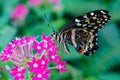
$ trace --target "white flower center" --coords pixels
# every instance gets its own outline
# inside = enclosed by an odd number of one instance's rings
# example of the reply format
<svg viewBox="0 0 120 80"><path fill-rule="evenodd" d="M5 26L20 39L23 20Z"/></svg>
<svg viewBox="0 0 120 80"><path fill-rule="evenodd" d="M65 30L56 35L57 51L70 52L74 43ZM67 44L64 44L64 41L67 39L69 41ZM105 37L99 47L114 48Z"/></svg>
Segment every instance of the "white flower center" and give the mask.
<svg viewBox="0 0 120 80"><path fill-rule="evenodd" d="M45 42L47 42L47 40L42 40Z"/></svg>
<svg viewBox="0 0 120 80"><path fill-rule="evenodd" d="M43 66L45 63L45 61L43 59L41 63Z"/></svg>
<svg viewBox="0 0 120 80"><path fill-rule="evenodd" d="M55 59L55 56L54 55L50 56L53 58L51 59Z"/></svg>
<svg viewBox="0 0 120 80"><path fill-rule="evenodd" d="M41 49L41 47L39 46L37 46L37 49Z"/></svg>
<svg viewBox="0 0 120 80"><path fill-rule="evenodd" d="M51 52L53 49L54 48L50 48Z"/></svg>
<svg viewBox="0 0 120 80"><path fill-rule="evenodd" d="M61 69L62 67L60 64L58 68Z"/></svg>
<svg viewBox="0 0 120 80"><path fill-rule="evenodd" d="M12 48L15 47L15 44L12 44Z"/></svg>
<svg viewBox="0 0 120 80"><path fill-rule="evenodd" d="M35 63L33 65L34 68L38 67L38 65L39 64Z"/></svg>
<svg viewBox="0 0 120 80"><path fill-rule="evenodd" d="M21 71L21 68L18 68L18 71Z"/></svg>
<svg viewBox="0 0 120 80"><path fill-rule="evenodd" d="M41 76L43 75L39 73L37 76L39 78L43 77Z"/></svg>

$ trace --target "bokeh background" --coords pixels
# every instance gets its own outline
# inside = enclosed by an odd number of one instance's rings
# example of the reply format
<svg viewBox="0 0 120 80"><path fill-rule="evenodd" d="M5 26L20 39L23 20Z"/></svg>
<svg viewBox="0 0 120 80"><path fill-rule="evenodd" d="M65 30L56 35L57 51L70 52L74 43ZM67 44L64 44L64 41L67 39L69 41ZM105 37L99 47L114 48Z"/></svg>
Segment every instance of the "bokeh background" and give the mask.
<svg viewBox="0 0 120 80"><path fill-rule="evenodd" d="M50 80L120 80L120 0L43 0L39 2L35 3L36 2L30 2L30 0L0 0L0 51L5 48L6 45L16 37L21 37L26 35L29 36L33 35L37 36L41 36L42 33L45 33L46 35L50 35L52 31L52 29L47 25L50 23L52 24L56 31L59 31L63 26L65 24L76 17L87 12L95 10L104 9L108 10L110 11L111 19L108 24L106 24L102 30L98 33L99 37L99 44L100 48L92 55L88 57L84 55L78 54L70 44L69 47L71 54L67 55L61 47L60 46L60 51L57 53L62 56L63 59L67 61L67 65L66 66L68 70L69 71L60 74L58 71L54 70L50 76ZM14 66L9 62L4 62L4 63L0 61L0 80L13 80L13 77L9 75L8 71L5 69L5 65L7 64L11 66ZM11 16L13 15L16 8L19 4L23 4L26 8L25 12L22 8L22 12L20 11L17 12L23 16L17 15L19 16ZM50 22L46 21L44 14L46 14L49 21Z"/></svg>

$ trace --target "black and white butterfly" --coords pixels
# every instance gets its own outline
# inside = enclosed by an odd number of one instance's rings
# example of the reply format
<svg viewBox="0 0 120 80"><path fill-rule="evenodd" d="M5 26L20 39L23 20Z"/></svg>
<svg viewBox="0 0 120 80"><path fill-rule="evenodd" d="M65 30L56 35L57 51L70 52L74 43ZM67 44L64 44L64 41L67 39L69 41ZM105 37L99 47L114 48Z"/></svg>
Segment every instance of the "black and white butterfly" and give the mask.
<svg viewBox="0 0 120 80"><path fill-rule="evenodd" d="M57 42L63 45L64 49L67 53L70 53L68 47L66 43L68 43L74 46L74 47L79 53L83 53L87 56L89 56L89 55L94 53L96 49L97 51L98 47L98 38L97 34L98 32L105 24L106 23L107 23L109 19L110 21L110 15L108 13L110 12L106 10L96 10L94 11L93 11L86 13L83 15L79 16L64 26L59 32L53 31L53 33L51 35Z"/></svg>

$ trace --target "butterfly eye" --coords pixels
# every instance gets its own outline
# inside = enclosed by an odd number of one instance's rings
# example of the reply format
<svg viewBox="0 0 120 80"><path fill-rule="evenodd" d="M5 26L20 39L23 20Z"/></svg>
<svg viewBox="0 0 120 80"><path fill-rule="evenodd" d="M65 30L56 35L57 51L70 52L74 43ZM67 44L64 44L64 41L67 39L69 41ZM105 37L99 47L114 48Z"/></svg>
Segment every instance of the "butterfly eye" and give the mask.
<svg viewBox="0 0 120 80"><path fill-rule="evenodd" d="M52 34L55 35L55 32Z"/></svg>
<svg viewBox="0 0 120 80"><path fill-rule="evenodd" d="M57 34L58 33L54 32L50 35L54 38L55 38L55 37Z"/></svg>

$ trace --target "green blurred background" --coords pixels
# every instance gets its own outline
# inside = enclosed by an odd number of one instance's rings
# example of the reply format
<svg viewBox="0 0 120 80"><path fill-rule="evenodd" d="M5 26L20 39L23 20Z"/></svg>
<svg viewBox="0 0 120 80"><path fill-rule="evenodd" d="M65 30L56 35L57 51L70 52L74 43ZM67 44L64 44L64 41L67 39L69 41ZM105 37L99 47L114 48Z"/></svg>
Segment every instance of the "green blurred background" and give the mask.
<svg viewBox="0 0 120 80"><path fill-rule="evenodd" d="M0 51L5 48L6 45L16 37L21 37L27 35L27 36L36 35L34 36L40 35L44 32L46 35L50 35L52 31L50 27L48 27L48 23L45 18L44 15L46 13L49 20L57 31L63 27L63 25L79 15L90 11L102 9L105 9L110 11L111 19L108 24L106 24L102 30L98 33L99 37L99 44L100 48L95 52L95 54L88 57L85 56L77 53L72 46L69 45L69 49L71 50L71 54L69 54L69 55L64 52L62 48L61 47L59 53L63 58L63 59L67 61L67 65L66 66L68 70L67 72L61 73L55 70L53 70L51 75L50 76L50 80L120 80L120 0L61 0L61 4L56 4L48 2L48 0L47 0L39 5L31 6L28 4L28 0L0 0ZM19 20L13 21L10 16L11 16L11 13L14 9L19 3L21 3L27 6L29 10L29 12L24 20ZM6 64L13 66L10 62L4 62L4 63L0 61L0 80L13 80L13 77L11 77L6 69L4 68Z"/></svg>

